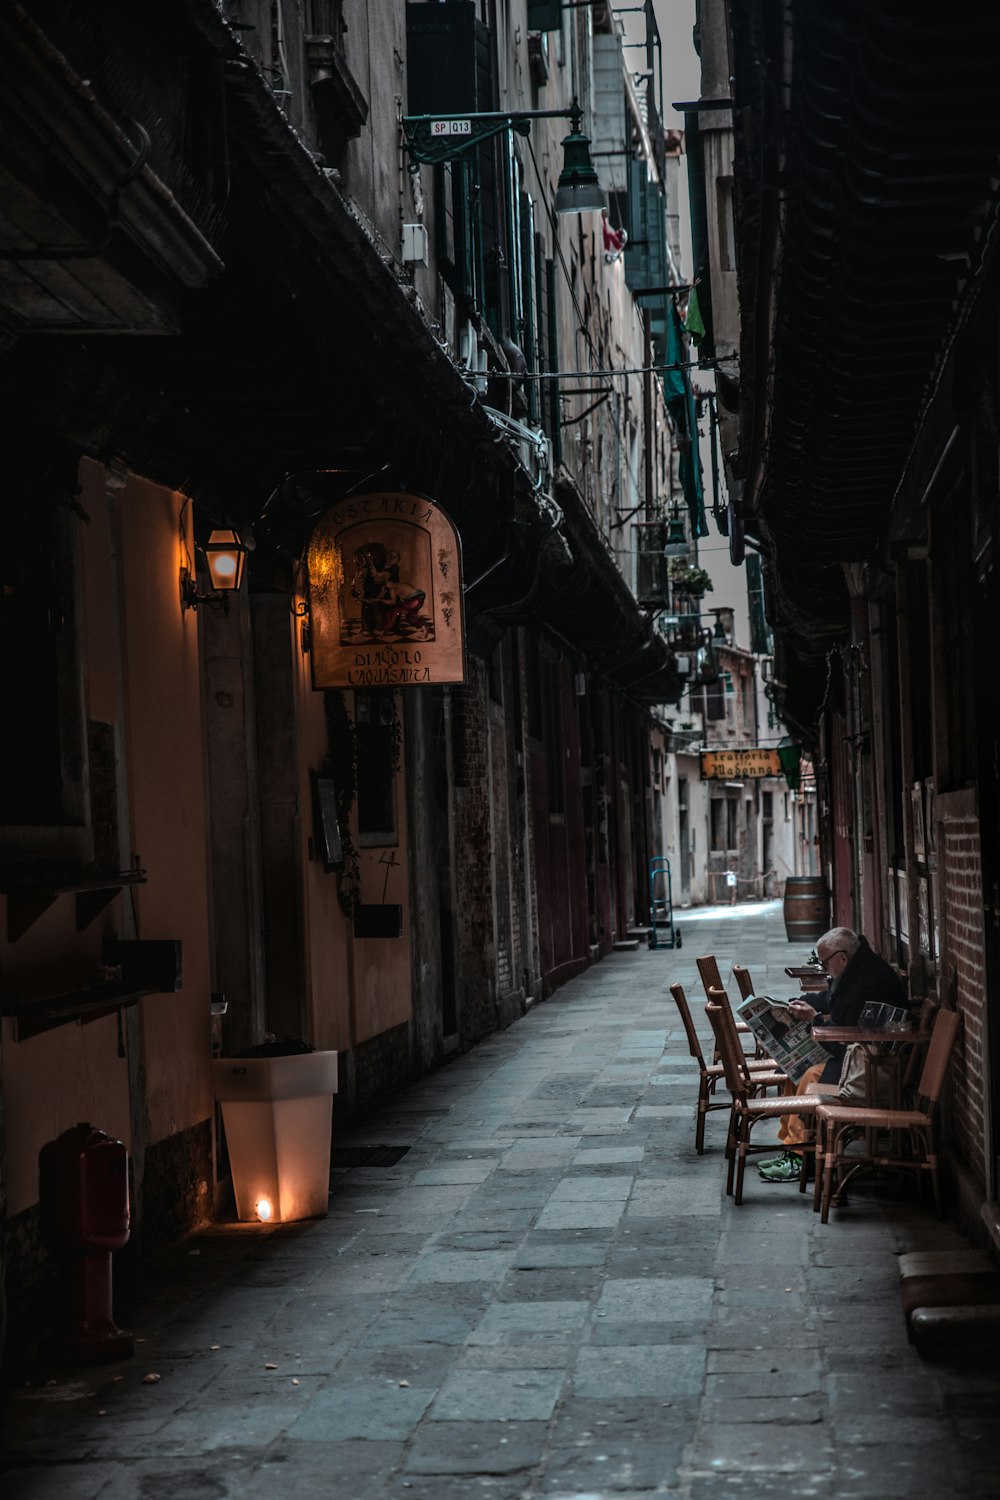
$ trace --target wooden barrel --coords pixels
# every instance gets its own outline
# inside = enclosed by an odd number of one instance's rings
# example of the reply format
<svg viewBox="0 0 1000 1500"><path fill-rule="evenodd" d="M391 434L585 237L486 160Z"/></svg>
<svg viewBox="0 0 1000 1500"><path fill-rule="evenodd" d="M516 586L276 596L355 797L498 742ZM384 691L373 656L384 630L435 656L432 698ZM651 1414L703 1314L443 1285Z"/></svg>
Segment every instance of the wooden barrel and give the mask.
<svg viewBox="0 0 1000 1500"><path fill-rule="evenodd" d="M800 876L786 878L783 909L784 920L788 941L812 944L830 929L830 899L822 876Z"/></svg>

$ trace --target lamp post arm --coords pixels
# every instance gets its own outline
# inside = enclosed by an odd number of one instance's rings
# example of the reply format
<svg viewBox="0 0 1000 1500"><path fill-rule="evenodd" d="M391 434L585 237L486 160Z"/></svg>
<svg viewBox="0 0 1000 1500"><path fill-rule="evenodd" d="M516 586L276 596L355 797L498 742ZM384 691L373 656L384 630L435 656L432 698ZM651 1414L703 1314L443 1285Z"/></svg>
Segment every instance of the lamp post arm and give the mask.
<svg viewBox="0 0 1000 1500"><path fill-rule="evenodd" d="M577 131L583 114L575 100L569 108L545 110L439 114L404 116L402 120L405 148L410 158L408 165L411 172L416 172L421 164L436 165L459 157L484 141L510 130L527 137L533 119L562 118L572 120L572 130Z"/></svg>

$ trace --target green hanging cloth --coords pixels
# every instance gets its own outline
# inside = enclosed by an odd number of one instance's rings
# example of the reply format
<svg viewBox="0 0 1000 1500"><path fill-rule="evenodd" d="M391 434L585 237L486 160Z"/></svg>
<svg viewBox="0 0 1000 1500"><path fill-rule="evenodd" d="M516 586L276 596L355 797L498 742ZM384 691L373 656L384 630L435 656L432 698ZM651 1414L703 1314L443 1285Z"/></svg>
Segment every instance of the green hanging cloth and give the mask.
<svg viewBox="0 0 1000 1500"><path fill-rule="evenodd" d="M690 517L692 537L699 538L707 534L703 492L702 467L699 449L695 398L688 369L684 368L690 355L675 298L671 300L671 306L668 316L667 369L664 373L664 399L680 441L679 477Z"/></svg>
<svg viewBox="0 0 1000 1500"><path fill-rule="evenodd" d="M701 314L698 296L697 285L691 287L688 301L686 321L686 328L689 338L698 346L707 331Z"/></svg>
<svg viewBox="0 0 1000 1500"><path fill-rule="evenodd" d="M676 299L670 298L670 307L667 313L666 368L663 374L663 384L664 400L676 426L683 422L683 413L686 385L686 371L680 367L686 362L688 355L683 336L683 328L676 307Z"/></svg>

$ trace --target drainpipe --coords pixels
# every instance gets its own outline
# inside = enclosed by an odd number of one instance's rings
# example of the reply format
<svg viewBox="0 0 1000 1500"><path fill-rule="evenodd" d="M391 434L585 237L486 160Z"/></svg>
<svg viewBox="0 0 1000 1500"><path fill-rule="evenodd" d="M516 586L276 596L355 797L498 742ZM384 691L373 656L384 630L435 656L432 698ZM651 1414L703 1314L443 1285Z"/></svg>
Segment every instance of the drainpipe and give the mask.
<svg viewBox="0 0 1000 1500"><path fill-rule="evenodd" d="M644 340L643 400L644 404L644 438L645 520L652 520L654 501L654 481L653 472L655 456L655 436L653 410L653 395L651 317L650 311L644 308L642 312Z"/></svg>
<svg viewBox="0 0 1000 1500"><path fill-rule="evenodd" d="M558 330L556 310L556 287L555 260L549 257L546 261L546 295L547 299L549 359L553 371L559 370L558 341ZM560 413L561 409L559 381L555 379L549 381L550 412L549 417L554 469L562 463Z"/></svg>
<svg viewBox="0 0 1000 1500"><path fill-rule="evenodd" d="M120 852L134 861L130 815L129 767L125 738L127 715L124 650L125 612L125 589L122 556L121 496L129 477L127 469L114 462L105 468L108 515L110 572L109 602L113 628L112 642L115 719L116 792ZM148 1121L148 1087L145 1060L144 1014L142 1005L129 1008L120 1015L119 1047L125 1046L131 1136L130 1153L132 1173L133 1221L141 1237L143 1226L143 1187ZM125 887L121 899L122 938L135 941L139 936L134 891Z"/></svg>

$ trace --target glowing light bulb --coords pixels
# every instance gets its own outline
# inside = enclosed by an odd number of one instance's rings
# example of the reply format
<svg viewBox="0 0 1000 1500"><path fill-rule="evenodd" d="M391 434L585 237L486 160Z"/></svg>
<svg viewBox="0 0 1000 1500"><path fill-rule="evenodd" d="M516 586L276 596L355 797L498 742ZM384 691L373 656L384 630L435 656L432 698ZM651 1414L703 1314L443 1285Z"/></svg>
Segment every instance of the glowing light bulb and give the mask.
<svg viewBox="0 0 1000 1500"><path fill-rule="evenodd" d="M255 1205L255 1210L259 1219L263 1222L267 1222L272 1218L273 1210L270 1200L263 1196Z"/></svg>

